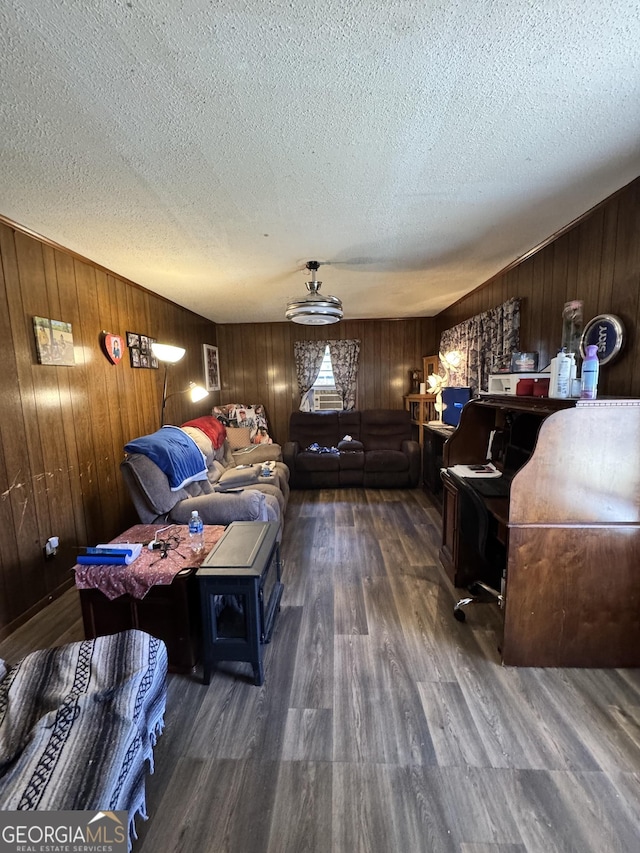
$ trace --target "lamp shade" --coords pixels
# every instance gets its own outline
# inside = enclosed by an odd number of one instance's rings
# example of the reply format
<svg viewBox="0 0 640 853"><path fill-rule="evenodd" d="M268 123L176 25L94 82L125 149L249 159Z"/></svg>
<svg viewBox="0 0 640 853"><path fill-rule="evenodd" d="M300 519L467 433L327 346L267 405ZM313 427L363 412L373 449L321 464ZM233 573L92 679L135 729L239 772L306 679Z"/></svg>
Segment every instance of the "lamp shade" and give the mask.
<svg viewBox="0 0 640 853"><path fill-rule="evenodd" d="M192 380L187 387L167 395L166 390L166 381L163 392L161 411L161 426L164 426L164 414L166 403L171 398L183 394L187 394L191 402L195 403L209 396L209 393L203 386L195 384Z"/></svg>
<svg viewBox="0 0 640 853"><path fill-rule="evenodd" d="M151 345L153 355L160 361L167 363L176 363L184 356L186 351L184 348L168 344L153 342Z"/></svg>
<svg viewBox="0 0 640 853"><path fill-rule="evenodd" d="M189 395L192 403L198 402L203 399L209 396L209 392L204 387L193 382L189 382Z"/></svg>

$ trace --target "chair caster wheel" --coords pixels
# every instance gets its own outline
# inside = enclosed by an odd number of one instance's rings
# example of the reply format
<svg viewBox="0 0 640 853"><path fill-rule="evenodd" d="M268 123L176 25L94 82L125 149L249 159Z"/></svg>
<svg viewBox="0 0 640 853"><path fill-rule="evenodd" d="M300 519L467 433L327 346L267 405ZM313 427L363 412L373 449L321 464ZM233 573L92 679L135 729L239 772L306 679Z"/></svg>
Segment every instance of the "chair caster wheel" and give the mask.
<svg viewBox="0 0 640 853"><path fill-rule="evenodd" d="M454 609L454 610L453 614L455 619L460 622L465 622L466 620L466 615L464 611L460 609Z"/></svg>

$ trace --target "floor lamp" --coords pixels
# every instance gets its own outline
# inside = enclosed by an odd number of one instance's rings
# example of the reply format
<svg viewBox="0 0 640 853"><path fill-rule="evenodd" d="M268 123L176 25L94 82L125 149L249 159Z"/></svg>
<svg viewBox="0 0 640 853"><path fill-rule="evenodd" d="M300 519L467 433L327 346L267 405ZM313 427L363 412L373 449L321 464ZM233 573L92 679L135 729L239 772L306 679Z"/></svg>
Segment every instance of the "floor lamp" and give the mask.
<svg viewBox="0 0 640 853"><path fill-rule="evenodd" d="M195 382L190 382L188 386L180 391L167 395L168 369L170 365L175 363L182 359L186 351L184 348L171 345L154 342L151 346L152 352L157 359L165 364L161 409L161 427L164 426L164 416L166 403L169 398L179 394L190 393L191 402L196 402L208 396L209 392L201 386L198 386Z"/></svg>

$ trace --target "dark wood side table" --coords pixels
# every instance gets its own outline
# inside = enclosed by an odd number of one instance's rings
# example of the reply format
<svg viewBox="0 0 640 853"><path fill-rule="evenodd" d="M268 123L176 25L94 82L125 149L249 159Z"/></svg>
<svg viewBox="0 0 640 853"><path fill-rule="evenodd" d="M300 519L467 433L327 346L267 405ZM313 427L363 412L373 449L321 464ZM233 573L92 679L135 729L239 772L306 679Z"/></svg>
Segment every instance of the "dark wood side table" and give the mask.
<svg viewBox="0 0 640 853"><path fill-rule="evenodd" d="M277 540L278 524L270 522L232 522L197 572L202 610L203 639L202 644L203 682L209 685L212 671L219 661L244 661L252 664L255 684L261 686L264 680L263 646L270 642L283 590L280 554Z"/></svg>
<svg viewBox="0 0 640 853"><path fill-rule="evenodd" d="M154 565L174 571L174 576L152 586L142 598L127 593L111 599L98 588L78 588L86 639L106 635L133 628L137 628L163 640L167 647L170 672L191 673L200 658L201 633L199 592L195 571L209 551L224 533L224 527L205 525L205 550L196 556L190 552L188 537L188 527L179 525L136 525L117 537L114 542L147 542L153 539L157 531L162 530L167 534L177 534L181 540L178 549L168 552L167 559L158 564L159 552L150 552L145 548L138 559L121 571L129 573L144 572Z"/></svg>

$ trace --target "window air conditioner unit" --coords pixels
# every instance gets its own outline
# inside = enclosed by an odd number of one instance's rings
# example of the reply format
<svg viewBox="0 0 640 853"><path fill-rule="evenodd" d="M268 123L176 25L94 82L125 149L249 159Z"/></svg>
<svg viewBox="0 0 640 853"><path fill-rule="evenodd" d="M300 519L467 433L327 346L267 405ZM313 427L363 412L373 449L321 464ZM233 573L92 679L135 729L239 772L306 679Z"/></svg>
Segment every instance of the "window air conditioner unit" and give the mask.
<svg viewBox="0 0 640 853"><path fill-rule="evenodd" d="M337 392L329 390L314 390L314 402L313 407L314 411L333 411L337 410L341 411L343 408L342 398Z"/></svg>

